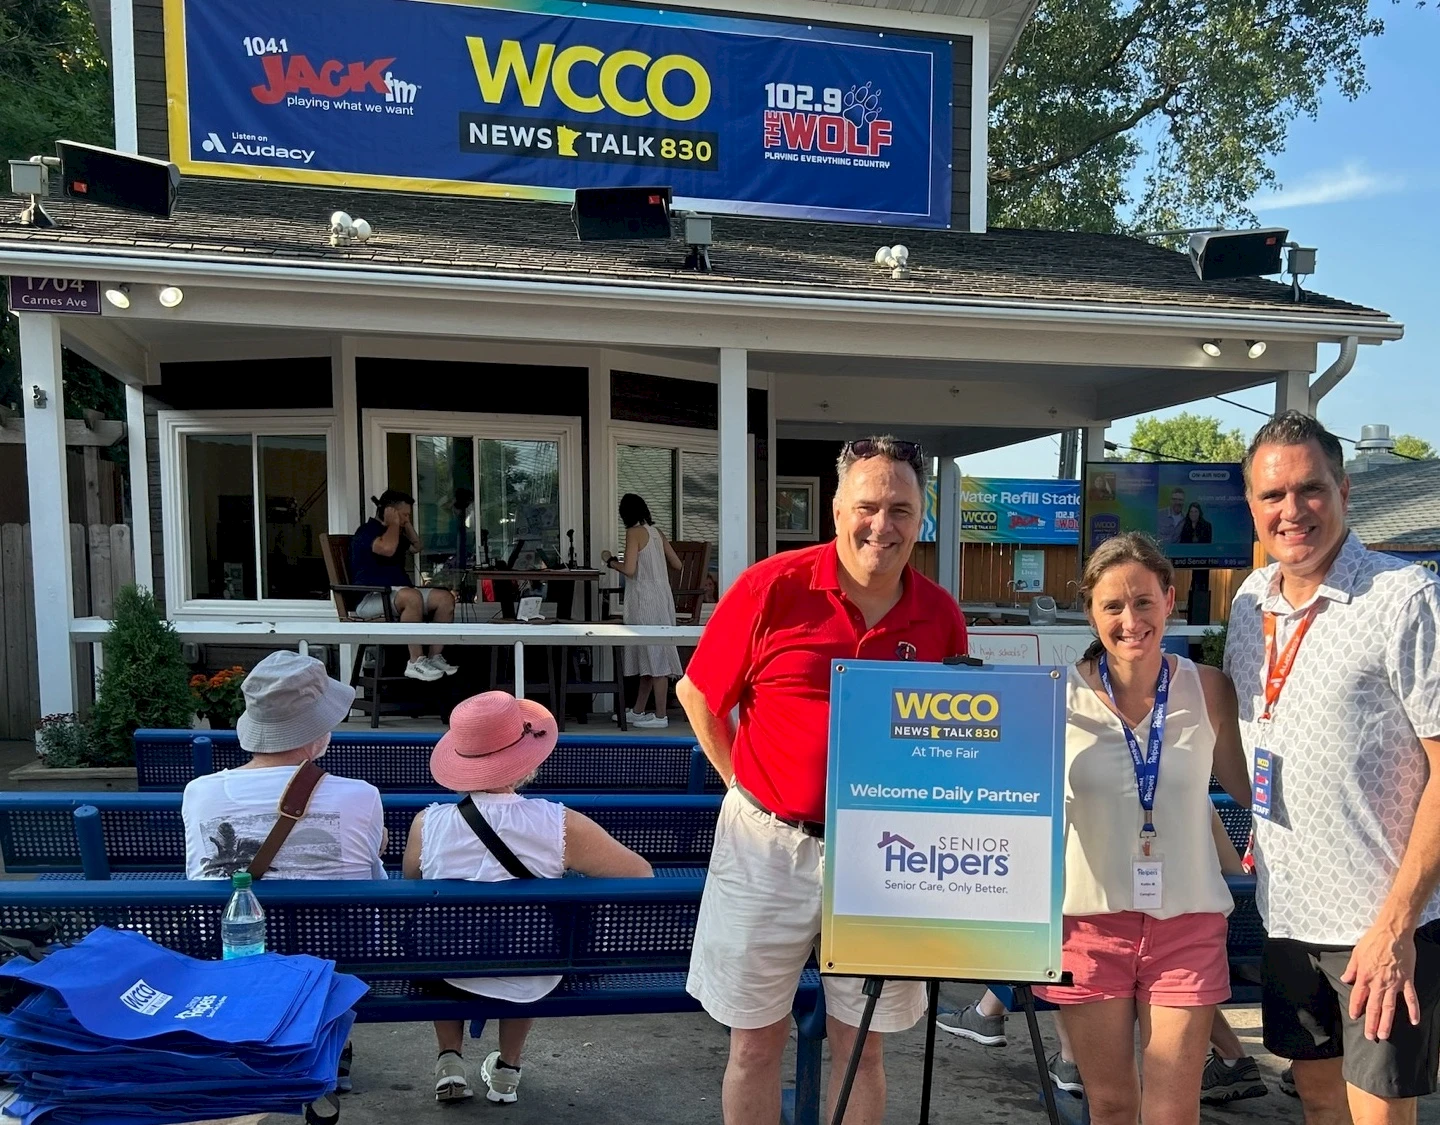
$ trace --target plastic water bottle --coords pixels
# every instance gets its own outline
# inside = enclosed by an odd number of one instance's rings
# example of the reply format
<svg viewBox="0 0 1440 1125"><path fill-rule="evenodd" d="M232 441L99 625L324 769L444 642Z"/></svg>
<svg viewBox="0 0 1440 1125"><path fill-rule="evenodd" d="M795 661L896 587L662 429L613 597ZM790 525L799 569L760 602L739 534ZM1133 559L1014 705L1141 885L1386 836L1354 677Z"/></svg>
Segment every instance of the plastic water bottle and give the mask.
<svg viewBox="0 0 1440 1125"><path fill-rule="evenodd" d="M248 871L233 873L232 882L233 892L221 921L222 955L225 960L265 953L265 917L263 909L251 888L252 876Z"/></svg>

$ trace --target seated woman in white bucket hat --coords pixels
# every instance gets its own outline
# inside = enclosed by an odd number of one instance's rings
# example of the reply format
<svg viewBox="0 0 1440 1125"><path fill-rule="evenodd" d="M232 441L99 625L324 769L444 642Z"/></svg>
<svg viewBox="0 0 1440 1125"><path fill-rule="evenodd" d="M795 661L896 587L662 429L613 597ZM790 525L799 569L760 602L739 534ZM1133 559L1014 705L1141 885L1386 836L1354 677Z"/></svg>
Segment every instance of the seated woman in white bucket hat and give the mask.
<svg viewBox="0 0 1440 1125"><path fill-rule="evenodd" d="M517 793L552 752L557 742L557 723L549 711L537 703L496 691L467 698L452 710L449 729L431 754L431 773L440 785L469 797L459 803L433 803L414 818L403 859L406 878L500 881L518 877L560 878L569 870L596 877L649 877L654 873L646 860L622 845L589 818L552 801L524 797ZM499 1049L487 1055L480 1069L490 1102L516 1102L522 1051L533 1019L499 1020ZM435 1099L444 1102L472 1097L462 1057L464 1022L435 1021L438 1051L435 1073ZM521 1003L538 1001L558 985L559 976L455 978L446 982L466 992Z"/></svg>

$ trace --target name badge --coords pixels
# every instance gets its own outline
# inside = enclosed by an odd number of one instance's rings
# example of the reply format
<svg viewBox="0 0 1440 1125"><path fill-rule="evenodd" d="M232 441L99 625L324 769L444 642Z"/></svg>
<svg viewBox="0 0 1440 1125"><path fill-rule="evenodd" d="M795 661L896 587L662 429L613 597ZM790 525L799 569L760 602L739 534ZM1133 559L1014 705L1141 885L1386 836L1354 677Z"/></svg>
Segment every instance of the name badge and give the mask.
<svg viewBox="0 0 1440 1125"><path fill-rule="evenodd" d="M1257 747L1254 753L1254 772L1252 782L1252 815L1267 821L1272 820L1274 785L1279 773L1279 757L1271 752Z"/></svg>
<svg viewBox="0 0 1440 1125"><path fill-rule="evenodd" d="M1132 865L1133 887L1133 910L1149 910L1160 909L1162 904L1163 870L1163 862L1156 857L1134 858Z"/></svg>

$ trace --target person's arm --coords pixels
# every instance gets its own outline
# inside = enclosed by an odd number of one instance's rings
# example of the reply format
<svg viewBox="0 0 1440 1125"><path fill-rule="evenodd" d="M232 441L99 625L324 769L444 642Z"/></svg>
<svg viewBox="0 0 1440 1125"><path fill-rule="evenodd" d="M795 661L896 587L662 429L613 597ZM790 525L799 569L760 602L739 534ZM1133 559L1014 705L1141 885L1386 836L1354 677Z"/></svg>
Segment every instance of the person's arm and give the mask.
<svg viewBox="0 0 1440 1125"><path fill-rule="evenodd" d="M565 848L564 863L566 868L593 877L634 878L648 878L654 876L651 864L641 856L617 841L591 819L567 807L565 811Z"/></svg>
<svg viewBox="0 0 1440 1125"><path fill-rule="evenodd" d="M732 783L734 773L732 755L734 734L728 714L718 715L712 712L703 692L687 677L683 677L676 683L675 696L685 713L697 740L706 756L727 787Z"/></svg>
<svg viewBox="0 0 1440 1125"><path fill-rule="evenodd" d="M394 508L387 508L384 514L384 532L371 541L371 549L373 553L388 559L393 557L401 550L402 536L401 524Z"/></svg>
<svg viewBox="0 0 1440 1125"><path fill-rule="evenodd" d="M678 572L683 571L683 563L667 538L661 534L661 540L667 562L671 570Z"/></svg>
<svg viewBox="0 0 1440 1125"><path fill-rule="evenodd" d="M1374 923L1355 946L1341 980L1353 985L1350 1006L1352 1020L1364 1013L1366 1038L1387 1040L1402 998L1411 1024L1418 1025L1422 1016L1414 982L1416 955L1414 937L1423 910L1440 882L1440 660L1440 586L1428 582L1398 615L1387 658L1390 683L1414 729L1427 760L1428 774L1396 876Z"/></svg>
<svg viewBox="0 0 1440 1125"><path fill-rule="evenodd" d="M422 879L420 862L422 846L423 823L425 814L423 809L415 817L411 825L402 862L402 873L405 879Z"/></svg>
<svg viewBox="0 0 1440 1125"><path fill-rule="evenodd" d="M1223 875L1244 875L1243 861L1225 829L1224 825L1212 802L1210 810L1210 825L1220 867Z"/></svg>
<svg viewBox="0 0 1440 1125"><path fill-rule="evenodd" d="M1209 717L1216 736L1212 766L1213 773L1225 791L1242 807L1250 807L1252 799L1249 773L1238 724L1238 704L1233 684L1223 672L1213 667L1198 665L1199 672Z"/></svg>
<svg viewBox="0 0 1440 1125"><path fill-rule="evenodd" d="M644 525L637 525L627 529L623 560L610 555L605 559L606 565L630 579L634 578L638 570L638 561L639 553L645 541Z"/></svg>
<svg viewBox="0 0 1440 1125"><path fill-rule="evenodd" d="M421 549L421 540L413 524L411 515L406 515L400 518L400 529L405 541L406 550L418 553Z"/></svg>

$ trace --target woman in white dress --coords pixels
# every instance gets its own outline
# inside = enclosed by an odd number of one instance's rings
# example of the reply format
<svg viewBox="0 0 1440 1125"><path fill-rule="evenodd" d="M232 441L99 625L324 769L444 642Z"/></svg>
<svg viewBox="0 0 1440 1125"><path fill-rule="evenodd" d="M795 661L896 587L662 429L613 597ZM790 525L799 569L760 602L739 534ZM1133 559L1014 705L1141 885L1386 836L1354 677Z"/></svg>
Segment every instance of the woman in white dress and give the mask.
<svg viewBox="0 0 1440 1125"><path fill-rule="evenodd" d="M624 574L627 580L624 599L623 620L628 625L676 625L676 612L667 569L682 570L682 562L662 533L654 525L647 503L639 496L629 492L620 499L619 515L627 530L623 560L604 552L602 556L607 566ZM626 715L629 724L644 728L668 728L669 679L684 674L676 646L657 644L639 646L627 645L624 650L624 675L640 677L634 709ZM653 695L653 715L646 712L646 706Z"/></svg>

